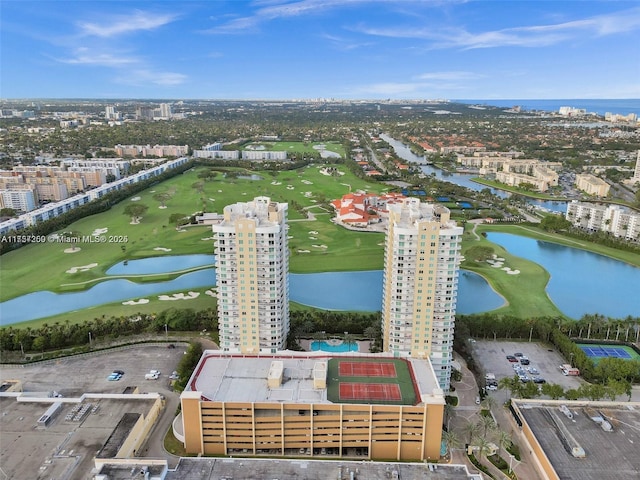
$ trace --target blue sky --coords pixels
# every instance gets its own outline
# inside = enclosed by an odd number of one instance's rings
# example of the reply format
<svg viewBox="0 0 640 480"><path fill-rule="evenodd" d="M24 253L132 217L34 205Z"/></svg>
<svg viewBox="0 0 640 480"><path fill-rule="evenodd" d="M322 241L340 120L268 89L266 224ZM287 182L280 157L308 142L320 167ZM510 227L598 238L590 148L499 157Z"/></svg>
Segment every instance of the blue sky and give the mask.
<svg viewBox="0 0 640 480"><path fill-rule="evenodd" d="M110 98L303 99L318 98L355 99L434 99L640 98L640 1L544 1L366 0L146 1L63 1L0 0L0 97L5 98Z"/></svg>

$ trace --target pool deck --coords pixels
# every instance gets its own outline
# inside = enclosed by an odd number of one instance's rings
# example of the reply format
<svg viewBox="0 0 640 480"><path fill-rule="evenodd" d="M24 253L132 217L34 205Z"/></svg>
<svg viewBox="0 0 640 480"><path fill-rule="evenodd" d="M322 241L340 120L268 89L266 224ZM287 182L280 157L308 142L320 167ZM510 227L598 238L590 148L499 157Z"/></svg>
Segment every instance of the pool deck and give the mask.
<svg viewBox="0 0 640 480"><path fill-rule="evenodd" d="M358 346L358 352L365 353L370 353L370 348L371 342L367 340L363 341L364 340L359 340L355 342ZM306 351L311 351L311 343L317 340L312 339L301 339L299 343L302 348ZM330 353L335 353L334 351Z"/></svg>

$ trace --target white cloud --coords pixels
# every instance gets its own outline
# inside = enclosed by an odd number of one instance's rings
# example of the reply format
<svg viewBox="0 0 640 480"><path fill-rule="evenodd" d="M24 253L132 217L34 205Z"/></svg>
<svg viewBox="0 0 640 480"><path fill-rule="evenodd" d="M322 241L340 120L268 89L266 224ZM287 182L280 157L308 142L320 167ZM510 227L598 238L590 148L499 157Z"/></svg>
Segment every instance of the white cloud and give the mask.
<svg viewBox="0 0 640 480"><path fill-rule="evenodd" d="M377 6L383 3L388 3L392 4L398 0L303 0L290 2L288 1L283 2L278 0L267 0L254 2L258 7L253 15L234 19L225 24L219 25L205 31L205 33L225 34L240 33L248 33L262 23L281 18L288 18L314 14L333 9L359 5L365 3L371 3ZM421 0L413 0L420 2ZM411 0L404 0L407 2Z"/></svg>
<svg viewBox="0 0 640 480"><path fill-rule="evenodd" d="M59 62L75 65L87 65L113 67L122 67L139 62L137 58L129 56L123 56L106 52L100 53L91 51L89 48L84 47L76 49L72 57L64 59L58 59Z"/></svg>
<svg viewBox="0 0 640 480"><path fill-rule="evenodd" d="M118 83L136 86L142 86L151 84L161 86L176 86L185 83L188 77L183 74L172 72L166 72L156 71L149 69L136 69L132 70L122 70L116 79Z"/></svg>
<svg viewBox="0 0 640 480"><path fill-rule="evenodd" d="M101 24L90 22L78 22L77 25L80 29L82 34L87 36L110 37L127 34L138 31L149 31L170 23L178 17L173 14L158 14L137 10L131 14L125 15L112 16L110 20Z"/></svg>
<svg viewBox="0 0 640 480"><path fill-rule="evenodd" d="M433 80L450 81L471 80L485 77L485 74L479 74L471 72L461 71L446 71L442 72L430 72L421 74L416 76L416 79L423 80Z"/></svg>
<svg viewBox="0 0 640 480"><path fill-rule="evenodd" d="M470 49L503 47L507 46L530 47L540 47L552 45L576 38L595 36L603 36L626 33L640 29L640 7L628 10L572 21L546 25L539 25L508 28L477 33L470 32L463 28L433 28L429 27L415 28L406 26L382 28L356 27L355 30L370 35L394 38L415 38L434 42L431 48L455 48Z"/></svg>

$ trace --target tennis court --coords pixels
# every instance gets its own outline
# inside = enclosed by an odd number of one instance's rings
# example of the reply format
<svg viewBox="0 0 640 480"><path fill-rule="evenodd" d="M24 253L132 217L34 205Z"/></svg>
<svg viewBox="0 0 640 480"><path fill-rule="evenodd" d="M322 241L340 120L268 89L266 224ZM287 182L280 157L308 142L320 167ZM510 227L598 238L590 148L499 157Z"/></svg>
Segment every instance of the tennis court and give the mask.
<svg viewBox="0 0 640 480"><path fill-rule="evenodd" d="M329 359L327 369L327 400L336 403L348 403L414 405L419 398L414 380L413 371L408 361L404 359L365 357L359 358L347 357Z"/></svg>
<svg viewBox="0 0 640 480"><path fill-rule="evenodd" d="M340 382L339 387L339 396L341 401L350 401L354 400L363 401L375 401L386 400L396 402L402 401L402 396L398 384L353 383L344 382Z"/></svg>
<svg viewBox="0 0 640 480"><path fill-rule="evenodd" d="M395 366L393 363L378 362L361 362L339 361L339 375L342 377L389 377L396 378L397 374Z"/></svg>
<svg viewBox="0 0 640 480"><path fill-rule="evenodd" d="M577 344L585 353L590 358L597 360L603 358L617 358L629 360L632 359L640 360L640 356L631 347L624 345L598 344Z"/></svg>

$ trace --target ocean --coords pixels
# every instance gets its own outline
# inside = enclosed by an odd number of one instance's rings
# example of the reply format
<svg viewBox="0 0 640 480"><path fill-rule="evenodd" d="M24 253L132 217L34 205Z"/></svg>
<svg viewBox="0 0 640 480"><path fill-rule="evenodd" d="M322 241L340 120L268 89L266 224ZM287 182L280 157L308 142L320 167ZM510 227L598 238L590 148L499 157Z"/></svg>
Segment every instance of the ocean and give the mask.
<svg viewBox="0 0 640 480"><path fill-rule="evenodd" d="M518 105L524 110L539 110L551 112L558 112L559 108L563 106L567 106L578 108L604 116L607 112L618 114L626 115L630 113L636 113L640 117L640 99L522 99L478 100L465 99L461 100L450 100L458 103L487 105L499 107L505 107L509 108Z"/></svg>

